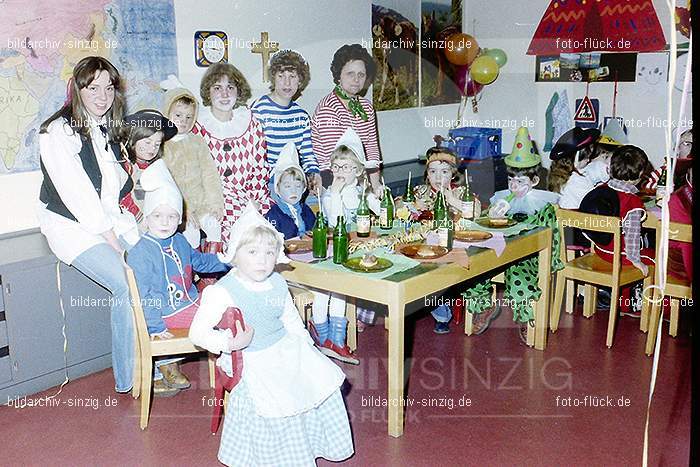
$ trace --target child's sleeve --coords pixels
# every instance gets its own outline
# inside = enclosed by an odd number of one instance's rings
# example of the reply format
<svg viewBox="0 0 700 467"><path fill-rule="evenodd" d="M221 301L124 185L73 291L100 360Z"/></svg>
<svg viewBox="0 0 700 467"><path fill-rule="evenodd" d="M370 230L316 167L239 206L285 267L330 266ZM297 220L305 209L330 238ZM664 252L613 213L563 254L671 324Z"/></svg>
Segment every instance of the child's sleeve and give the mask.
<svg viewBox="0 0 700 467"><path fill-rule="evenodd" d="M323 194L321 199L321 203L324 214L330 226L334 227L336 223L338 216L344 215L342 193L333 192L329 189L326 189Z"/></svg>
<svg viewBox="0 0 700 467"><path fill-rule="evenodd" d="M368 205L370 209L375 215L379 215L381 207L380 206L380 201L373 192L369 191L367 194L367 199Z"/></svg>
<svg viewBox="0 0 700 467"><path fill-rule="evenodd" d="M220 321L225 311L234 304L228 292L223 288L215 284L205 288L202 293L200 305L191 324L189 332L189 337L193 344L203 348L215 354L229 351L229 338L233 336L230 330L222 330L214 329Z"/></svg>
<svg viewBox="0 0 700 467"><path fill-rule="evenodd" d="M251 200L255 200L259 204L261 213L266 213L270 208L269 178L270 178L269 168L267 162L267 147L261 124L251 115L253 121L252 136L254 153L249 161L250 168L247 172L245 187L245 192ZM245 208L245 205L241 205L241 210Z"/></svg>
<svg viewBox="0 0 700 467"><path fill-rule="evenodd" d="M300 337L311 345L313 345L313 341L310 336L301 319L298 311L295 305L291 294L287 292L284 309L281 318L280 318L286 330L291 334L300 336Z"/></svg>
<svg viewBox="0 0 700 467"><path fill-rule="evenodd" d="M307 119L302 138L301 145L299 150L302 168L305 174L320 172L313 150L310 120L309 119L308 114L305 115Z"/></svg>
<svg viewBox="0 0 700 467"><path fill-rule="evenodd" d="M152 335L162 333L168 329L162 317L162 311L169 303L167 291L160 289L158 285L159 281L164 275L164 271L160 270L149 258L147 254L138 247L134 247L127 256L127 262L134 272L143 311L149 334Z"/></svg>
<svg viewBox="0 0 700 467"><path fill-rule="evenodd" d="M203 253L195 249L188 245L191 251L191 259L192 269L197 272L204 273L224 272L229 269L227 265L219 260L217 255L212 253Z"/></svg>
<svg viewBox="0 0 700 467"><path fill-rule="evenodd" d="M224 204L221 180L217 169L206 144L203 139L197 137L198 144L194 156L197 160L200 173L199 174L203 191L204 205L209 212L215 212L223 209ZM200 215L206 213L199 213Z"/></svg>
<svg viewBox="0 0 700 467"><path fill-rule="evenodd" d="M637 208L629 211L623 220L622 225L622 229L625 240L625 253L629 261L633 263L637 263L641 262L641 226L645 211L641 208Z"/></svg>

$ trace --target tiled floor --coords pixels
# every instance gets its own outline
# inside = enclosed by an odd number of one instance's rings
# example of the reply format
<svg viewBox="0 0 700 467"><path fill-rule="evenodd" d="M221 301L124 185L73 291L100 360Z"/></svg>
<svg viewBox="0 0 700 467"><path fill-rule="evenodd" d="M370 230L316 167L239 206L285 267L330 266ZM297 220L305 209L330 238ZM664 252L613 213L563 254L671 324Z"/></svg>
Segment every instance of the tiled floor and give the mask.
<svg viewBox="0 0 700 467"><path fill-rule="evenodd" d="M360 366L342 365L348 377L346 399L352 422L356 454L344 464L351 466L382 465L641 465L643 436L652 360L643 354L645 335L638 331L638 319L620 318L612 350L605 347L606 311L586 320L579 314L562 316L559 332L550 334L546 352L535 351L520 344L509 313L505 313L481 336L465 337L454 324L450 334L441 336L432 333L432 319L424 314L409 319L406 334L415 336L406 346L410 371L407 393L406 427L404 436L395 440L386 434L386 408L376 406L386 397L386 334L382 326L371 327L360 335ZM143 433L138 426L138 403L129 396L113 394L110 370L71 382L56 399L58 407L0 407L1 465L217 465L216 454L220 435L209 434L211 390L207 389L207 368L203 359L182 365L193 382L193 388L169 399L154 400L149 427ZM650 465L688 465L690 402L690 339L685 330L676 340L664 335L657 388L652 409ZM35 401L53 391L29 397ZM332 465L322 460L318 465Z"/></svg>

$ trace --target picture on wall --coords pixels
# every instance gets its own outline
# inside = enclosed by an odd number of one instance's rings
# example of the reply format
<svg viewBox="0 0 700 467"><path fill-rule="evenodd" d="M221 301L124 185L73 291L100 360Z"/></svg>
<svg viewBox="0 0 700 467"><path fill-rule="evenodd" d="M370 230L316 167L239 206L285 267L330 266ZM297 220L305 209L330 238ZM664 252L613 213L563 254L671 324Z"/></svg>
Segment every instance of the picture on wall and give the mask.
<svg viewBox="0 0 700 467"><path fill-rule="evenodd" d="M595 53L563 53L559 55L542 55L536 57L535 80L539 82L563 82L574 81L593 82L597 81L614 82L632 82L636 81L638 54L634 53ZM651 54L640 54L643 56Z"/></svg>
<svg viewBox="0 0 700 467"><path fill-rule="evenodd" d="M377 73L373 86L373 104L376 110L388 110L415 107L419 106L418 78L419 74L418 35L419 4L413 0L376 0L372 5L372 53L377 65Z"/></svg>
<svg viewBox="0 0 700 467"><path fill-rule="evenodd" d="M456 82L457 66L449 62L445 53L445 44L451 35L462 32L462 0L433 0L421 2L421 104L425 106L456 103L460 102L461 96Z"/></svg>

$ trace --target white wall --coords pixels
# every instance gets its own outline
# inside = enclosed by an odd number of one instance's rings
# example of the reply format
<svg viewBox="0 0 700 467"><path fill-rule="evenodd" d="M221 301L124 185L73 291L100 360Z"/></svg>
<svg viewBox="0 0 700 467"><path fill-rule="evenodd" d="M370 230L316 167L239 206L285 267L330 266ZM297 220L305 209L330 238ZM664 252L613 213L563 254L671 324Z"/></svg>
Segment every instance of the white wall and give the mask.
<svg viewBox="0 0 700 467"><path fill-rule="evenodd" d="M195 30L225 30L231 43L230 59L250 81L254 98L268 91L268 84L262 82L260 55L235 47L235 39L260 41L260 31L269 31L270 40L281 42L281 47L299 50L309 61L312 75L310 85L298 102L312 114L316 104L333 87L329 66L334 51L343 44L370 40L371 1L299 0L284 2L269 0L226 2L226 7L216 0L175 0L175 8L178 48L178 64L181 80L197 94L200 80L204 70L193 65L193 35ZM472 114L469 106L463 117L492 123L496 120L505 121L503 151L509 153L516 127L524 121L532 121L531 135L541 147L544 143L544 113L554 91L566 89L573 109L574 99L585 94L585 84L534 83L534 58L524 53L548 2L544 0L528 2L526 9L518 0L465 0L465 32L475 35L481 46L505 49L509 59L499 78L482 92L478 114ZM386 163L422 155L431 144L433 134L447 134L448 127L434 128L432 122L457 119L457 104L431 107L380 112L378 118L381 148ZM33 212L41 179L40 171L0 177L0 234L38 226ZM617 104L618 114L628 119L666 119L665 96L637 96L634 83L620 83ZM652 160L658 165L664 152L664 128L651 126L647 128L630 128L630 141L646 150ZM609 83L593 83L590 96L599 98L603 115L611 115L613 84ZM664 0L653 0L668 39L668 16ZM674 94L674 106L679 106L680 92Z"/></svg>

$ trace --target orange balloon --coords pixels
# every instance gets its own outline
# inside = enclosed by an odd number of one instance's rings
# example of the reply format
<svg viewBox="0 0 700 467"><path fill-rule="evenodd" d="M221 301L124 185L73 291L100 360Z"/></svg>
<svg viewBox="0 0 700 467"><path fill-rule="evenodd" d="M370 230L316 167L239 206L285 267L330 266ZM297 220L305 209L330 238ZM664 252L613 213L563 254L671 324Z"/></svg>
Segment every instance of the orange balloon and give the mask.
<svg viewBox="0 0 700 467"><path fill-rule="evenodd" d="M444 50L447 60L451 63L459 66L470 65L477 56L479 52L479 46L475 38L468 34L460 33L456 33L449 36L446 41Z"/></svg>

